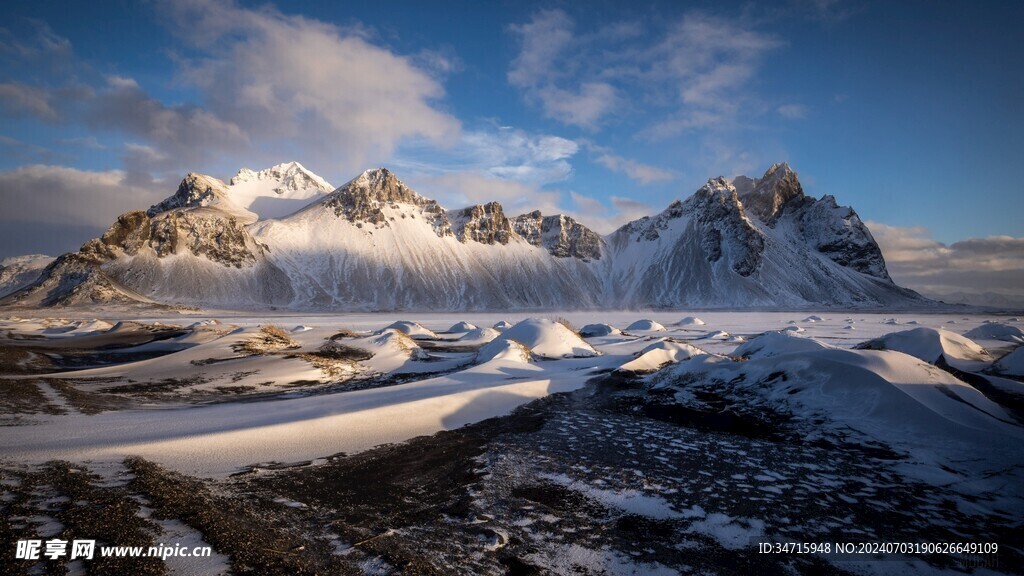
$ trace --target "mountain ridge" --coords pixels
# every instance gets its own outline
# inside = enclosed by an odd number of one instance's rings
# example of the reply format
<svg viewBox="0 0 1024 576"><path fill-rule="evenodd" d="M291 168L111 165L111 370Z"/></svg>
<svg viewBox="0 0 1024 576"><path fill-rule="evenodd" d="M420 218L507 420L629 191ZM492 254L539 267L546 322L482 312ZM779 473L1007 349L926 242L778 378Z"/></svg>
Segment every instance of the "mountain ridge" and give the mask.
<svg viewBox="0 0 1024 576"><path fill-rule="evenodd" d="M279 306L300 309L366 310L379 309L481 309L847 306L921 305L930 301L891 282L878 244L852 208L840 206L831 195L818 199L805 195L796 173L785 163L775 164L760 178L713 178L685 200L674 200L663 212L633 220L604 237L567 215L532 212L510 217L497 201L450 210L410 189L387 168L368 170L328 193L327 182L293 161L258 172L242 168L230 183L190 172L173 195L145 211L124 213L104 235L45 267L38 279L2 297L0 304L45 306L127 301L223 307ZM281 215L266 218L266 208L254 212L264 197L276 201Z"/></svg>

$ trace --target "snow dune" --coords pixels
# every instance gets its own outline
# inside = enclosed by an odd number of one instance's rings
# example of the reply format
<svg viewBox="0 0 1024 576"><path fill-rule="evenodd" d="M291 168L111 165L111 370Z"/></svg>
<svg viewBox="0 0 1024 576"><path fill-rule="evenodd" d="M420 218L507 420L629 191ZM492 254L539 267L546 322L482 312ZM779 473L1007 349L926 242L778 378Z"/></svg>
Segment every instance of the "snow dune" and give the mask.
<svg viewBox="0 0 1024 576"><path fill-rule="evenodd" d="M627 331L638 332L648 332L665 331L666 329L662 324L648 319L643 319L634 322L626 328Z"/></svg>
<svg viewBox="0 0 1024 576"><path fill-rule="evenodd" d="M875 350L891 350L900 351L932 364L943 362L955 368L967 371L981 370L994 360L980 345L967 338L946 330L938 330L922 327L889 334L860 344L857 348Z"/></svg>
<svg viewBox="0 0 1024 576"><path fill-rule="evenodd" d="M707 354L706 352L694 346L685 343L668 340L661 340L642 349L634 359L621 365L617 370L622 372L643 373L654 372L666 365L680 362L699 355Z"/></svg>
<svg viewBox="0 0 1024 576"><path fill-rule="evenodd" d="M1015 326L999 323L986 323L963 334L969 338L979 340L996 340L1020 344L1024 344L1024 332Z"/></svg>
<svg viewBox="0 0 1024 576"><path fill-rule="evenodd" d="M525 320L506 330L480 351L482 355L492 354L492 350L503 346L506 341L513 340L521 344L531 351L534 355L547 358L586 357L600 354L594 348L575 333L562 324L548 319L533 318Z"/></svg>

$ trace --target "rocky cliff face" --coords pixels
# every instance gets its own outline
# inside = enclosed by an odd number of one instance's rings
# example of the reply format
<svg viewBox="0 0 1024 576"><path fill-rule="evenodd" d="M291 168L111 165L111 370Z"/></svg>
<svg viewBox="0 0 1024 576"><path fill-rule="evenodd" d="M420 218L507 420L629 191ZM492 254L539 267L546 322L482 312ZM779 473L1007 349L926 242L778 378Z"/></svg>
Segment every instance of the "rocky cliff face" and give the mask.
<svg viewBox="0 0 1024 576"><path fill-rule="evenodd" d="M741 177L740 186L735 186L747 212L759 219L770 226L774 226L778 215L785 205L792 200L804 198L803 190L796 173L792 171L786 163L772 165L760 179L755 180L745 177ZM741 186L745 189L742 193L738 192Z"/></svg>
<svg viewBox="0 0 1024 576"><path fill-rule="evenodd" d="M563 215L543 216L539 210L516 217L513 224L514 231L532 245L542 246L554 256L561 258L577 258L584 261L599 260L602 254L603 240L599 235L570 217Z"/></svg>
<svg viewBox="0 0 1024 576"><path fill-rule="evenodd" d="M468 207L453 213L453 228L456 238L463 242L471 241L489 245L498 244L507 245L514 235L511 222L505 215L502 207L497 201L485 204Z"/></svg>
<svg viewBox="0 0 1024 576"><path fill-rule="evenodd" d="M682 205L682 213L691 215L696 226L700 229L701 246L709 263L716 263L724 257L729 260L730 269L744 277L748 277L758 268L764 248L764 241L762 235L748 219L734 187L721 178L711 180Z"/></svg>

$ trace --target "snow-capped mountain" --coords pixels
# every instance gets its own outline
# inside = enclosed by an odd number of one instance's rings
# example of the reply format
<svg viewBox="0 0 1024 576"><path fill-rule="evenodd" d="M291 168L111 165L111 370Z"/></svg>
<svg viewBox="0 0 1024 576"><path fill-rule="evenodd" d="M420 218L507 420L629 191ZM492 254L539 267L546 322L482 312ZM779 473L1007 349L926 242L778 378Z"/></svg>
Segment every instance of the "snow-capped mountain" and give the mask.
<svg viewBox="0 0 1024 576"><path fill-rule="evenodd" d="M280 218L303 208L316 198L333 191L334 187L322 178L308 170L297 162L289 162L256 172L246 168L241 169L230 181L227 196L237 205L257 214L260 219Z"/></svg>
<svg viewBox="0 0 1024 576"><path fill-rule="evenodd" d="M604 300L612 307L705 307L728 306L748 307L803 306L810 304L849 306L900 304L921 300L918 294L895 285L888 276L882 254L867 228L851 208L838 206L831 195L818 199L804 195L796 174L785 164L775 164L758 180L742 177L731 183L721 178L712 179L687 200L674 202L662 213L626 224L607 238L612 271Z"/></svg>
<svg viewBox="0 0 1024 576"><path fill-rule="evenodd" d="M367 171L330 194L287 218L256 223L251 234L270 247L274 262L287 274L296 293L292 305L354 309L429 309L557 307L573 302L589 308L600 304L601 281L588 260L560 256L559 240L549 224L549 234L522 236L497 202L447 212L435 201L418 195L385 169ZM534 223L546 220L537 214Z"/></svg>
<svg viewBox="0 0 1024 576"><path fill-rule="evenodd" d="M126 213L101 237L51 263L36 281L1 300L16 305L66 305L96 302L152 302L218 307L286 306L301 309L373 310L378 309L454 310L463 309L834 306L917 305L929 301L891 282L876 242L852 209L838 206L831 196L816 199L805 195L795 173L785 163L772 166L762 178L713 179L685 201L676 201L660 214L638 219L603 237L568 216L534 212L510 217L497 202L450 210L412 190L387 169L369 170L336 190L294 161L258 172L242 169L228 184L206 175L188 174L173 196L145 211Z"/></svg>

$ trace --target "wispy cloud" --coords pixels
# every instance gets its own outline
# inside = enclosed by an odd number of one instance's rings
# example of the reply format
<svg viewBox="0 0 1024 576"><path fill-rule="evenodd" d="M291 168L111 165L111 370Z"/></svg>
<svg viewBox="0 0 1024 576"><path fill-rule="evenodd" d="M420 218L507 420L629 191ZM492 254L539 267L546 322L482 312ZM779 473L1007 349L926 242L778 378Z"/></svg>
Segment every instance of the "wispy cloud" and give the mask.
<svg viewBox="0 0 1024 576"><path fill-rule="evenodd" d="M641 90L645 110L656 106L665 118L643 131L650 137L661 138L678 135L686 130L725 126L735 122L749 97L743 89L755 75L764 56L782 44L779 39L736 20L693 11L667 26L652 29L643 35L635 33L637 26L620 25L618 35L609 28L596 31L577 32L575 22L566 12L559 10L540 11L528 22L510 27L520 42L520 51L513 60L508 75L508 83L522 90L527 100L540 106L547 116L569 125L595 130L609 117L628 110L621 94Z"/></svg>
<svg viewBox="0 0 1024 576"><path fill-rule="evenodd" d="M71 60L74 52L71 42L53 31L45 22L34 19L23 19L19 21L8 21L7 25L13 25L18 34L7 28L0 28L0 56L6 60L11 68L17 68L29 75L35 75L67 70L72 64Z"/></svg>
<svg viewBox="0 0 1024 576"><path fill-rule="evenodd" d="M803 119L807 117L808 110L806 106L799 104L785 104L777 107L776 110L782 117L793 120Z"/></svg>
<svg viewBox="0 0 1024 576"><path fill-rule="evenodd" d="M50 94L48 90L15 82L0 83L0 107L12 115L27 113L45 120L52 121L58 119L58 112L50 105Z"/></svg>
<svg viewBox="0 0 1024 576"><path fill-rule="evenodd" d="M635 182L645 185L657 182L671 181L677 176L673 171L647 164L615 154L611 149L596 144L588 140L582 140L582 144L591 152L595 162L614 172L622 173Z"/></svg>
<svg viewBox="0 0 1024 576"><path fill-rule="evenodd" d="M567 124L594 130L601 120L615 109L619 96L615 86L595 78L580 78L574 71L570 59L581 49L579 40L574 34L574 23L563 10L546 10L538 13L527 23L510 26L511 31L519 38L521 45L520 51L513 61L507 77L511 85L523 89L528 99L539 104L547 116Z"/></svg>
<svg viewBox="0 0 1024 576"><path fill-rule="evenodd" d="M551 134L533 133L508 126L488 125L480 128L463 131L456 143L442 149L429 146L406 145L390 163L398 168L414 173L447 174L458 172L468 172L541 186L545 184L562 181L569 177L573 170L571 159L578 153L579 145L575 141Z"/></svg>

